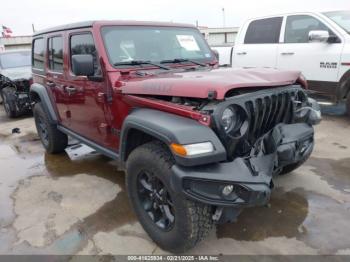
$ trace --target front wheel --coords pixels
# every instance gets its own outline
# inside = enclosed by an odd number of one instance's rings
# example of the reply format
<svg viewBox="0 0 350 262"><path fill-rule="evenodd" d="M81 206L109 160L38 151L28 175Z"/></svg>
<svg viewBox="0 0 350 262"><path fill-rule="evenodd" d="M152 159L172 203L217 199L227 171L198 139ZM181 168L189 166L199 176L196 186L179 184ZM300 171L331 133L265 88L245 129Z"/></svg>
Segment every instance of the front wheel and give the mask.
<svg viewBox="0 0 350 262"><path fill-rule="evenodd" d="M174 163L172 156L166 147L159 142L149 142L139 147L132 151L127 161L127 165L126 169L127 173L126 185L130 201L140 222L144 229L158 246L165 250L177 253L183 252L193 247L208 234L213 224L212 217L212 211L210 206L197 203L188 200L178 193L173 191L170 186L169 181L172 174L171 168Z"/></svg>
<svg viewBox="0 0 350 262"><path fill-rule="evenodd" d="M16 96L16 92L14 88L10 87L6 87L1 90L1 95L3 100L3 104L6 114L9 118L15 118L19 115L18 114L16 106L16 101L17 97Z"/></svg>

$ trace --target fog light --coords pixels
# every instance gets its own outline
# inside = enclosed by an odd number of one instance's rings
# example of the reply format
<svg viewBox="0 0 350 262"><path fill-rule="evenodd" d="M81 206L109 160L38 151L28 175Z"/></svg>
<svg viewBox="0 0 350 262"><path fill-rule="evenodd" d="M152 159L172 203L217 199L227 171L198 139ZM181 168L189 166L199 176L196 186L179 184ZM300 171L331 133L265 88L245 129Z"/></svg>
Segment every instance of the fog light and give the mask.
<svg viewBox="0 0 350 262"><path fill-rule="evenodd" d="M224 187L222 191L222 194L226 196L230 195L233 191L234 187L233 185L228 185Z"/></svg>

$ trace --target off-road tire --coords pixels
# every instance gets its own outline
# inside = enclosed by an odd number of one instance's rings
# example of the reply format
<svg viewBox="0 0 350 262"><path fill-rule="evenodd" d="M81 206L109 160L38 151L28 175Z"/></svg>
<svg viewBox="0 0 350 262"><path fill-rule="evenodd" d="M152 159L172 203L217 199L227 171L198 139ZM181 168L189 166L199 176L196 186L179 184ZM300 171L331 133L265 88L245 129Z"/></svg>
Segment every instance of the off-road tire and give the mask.
<svg viewBox="0 0 350 262"><path fill-rule="evenodd" d="M126 168L127 175L126 180L126 186L130 201L139 220L144 229L158 246L163 249L175 253L181 253L192 248L208 234L213 225L212 214L212 209L210 206L195 202L189 201L177 192L172 191L169 182L169 178L173 175L171 169L174 163L173 158L166 146L159 142L155 141L145 144L133 150L128 158ZM170 196L173 203L174 215L175 218L173 227L169 230L165 231L160 228L154 223L141 204L138 193L138 175L145 170L151 172L155 176L163 183Z"/></svg>
<svg viewBox="0 0 350 262"><path fill-rule="evenodd" d="M54 154L63 152L66 147L68 143L68 139L67 135L58 130L56 124L51 124L47 115L47 114L43 108L42 104L39 102L35 104L33 112L36 126L38 134L43 145L48 153ZM46 126L46 131L44 135L42 130L42 126Z"/></svg>
<svg viewBox="0 0 350 262"><path fill-rule="evenodd" d="M9 118L15 118L19 116L18 112L16 108L16 92L14 88L10 87L6 87L1 90L1 94L3 102L3 104L6 114Z"/></svg>

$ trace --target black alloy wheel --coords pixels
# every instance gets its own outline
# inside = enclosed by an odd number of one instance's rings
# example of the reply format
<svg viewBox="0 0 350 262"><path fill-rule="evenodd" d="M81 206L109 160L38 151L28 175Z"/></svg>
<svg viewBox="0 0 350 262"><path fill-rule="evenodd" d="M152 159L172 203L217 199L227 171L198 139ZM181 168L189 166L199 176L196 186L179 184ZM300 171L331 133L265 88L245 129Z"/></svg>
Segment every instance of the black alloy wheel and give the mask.
<svg viewBox="0 0 350 262"><path fill-rule="evenodd" d="M142 171L138 177L138 194L139 200L142 204L145 211L156 225L161 229L167 231L171 230L174 225L175 217L173 207L173 203L167 190L161 180L147 171Z"/></svg>

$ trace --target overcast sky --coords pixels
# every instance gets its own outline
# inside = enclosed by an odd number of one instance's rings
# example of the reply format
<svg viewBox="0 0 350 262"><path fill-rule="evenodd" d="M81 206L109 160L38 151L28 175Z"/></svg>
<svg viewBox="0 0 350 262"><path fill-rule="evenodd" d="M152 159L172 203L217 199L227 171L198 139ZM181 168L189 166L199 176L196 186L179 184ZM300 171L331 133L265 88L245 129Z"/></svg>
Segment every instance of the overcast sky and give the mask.
<svg viewBox="0 0 350 262"><path fill-rule="evenodd" d="M226 26L239 26L248 18L273 14L298 11L323 11L345 9L350 9L349 0L244 0L240 1L226 0L174 0L170 1L162 0L63 0L56 1L42 0L1 0L1 5L0 24L4 25L11 28L14 35L27 35L32 33L32 22L35 26L35 29L38 30L57 25L85 20L107 19L128 20L141 20L164 21L181 22L195 24L197 19L200 26L217 27L223 27L223 15L222 8L225 8Z"/></svg>

